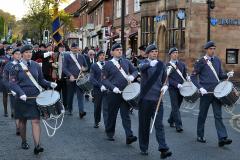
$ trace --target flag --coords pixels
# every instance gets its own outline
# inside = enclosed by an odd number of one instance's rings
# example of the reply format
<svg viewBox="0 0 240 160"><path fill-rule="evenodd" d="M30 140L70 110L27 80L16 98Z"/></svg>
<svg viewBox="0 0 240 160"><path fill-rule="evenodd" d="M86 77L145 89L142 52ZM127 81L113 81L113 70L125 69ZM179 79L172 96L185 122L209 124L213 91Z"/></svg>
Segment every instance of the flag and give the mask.
<svg viewBox="0 0 240 160"><path fill-rule="evenodd" d="M52 28L53 32L52 37L56 44L57 45L62 42L62 36L60 32L60 19L58 11L58 2L56 2L54 6L53 20L52 24Z"/></svg>

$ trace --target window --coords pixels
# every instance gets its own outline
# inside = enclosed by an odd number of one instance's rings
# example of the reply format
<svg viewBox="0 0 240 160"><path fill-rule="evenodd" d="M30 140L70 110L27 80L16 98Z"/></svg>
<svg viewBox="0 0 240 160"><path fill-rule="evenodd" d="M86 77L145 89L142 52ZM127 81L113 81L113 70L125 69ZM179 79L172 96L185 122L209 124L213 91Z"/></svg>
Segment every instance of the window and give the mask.
<svg viewBox="0 0 240 160"><path fill-rule="evenodd" d="M134 0L134 12L136 12L140 11L140 0Z"/></svg>
<svg viewBox="0 0 240 160"><path fill-rule="evenodd" d="M155 40L155 30L154 30L155 28L154 17L142 17L141 22L141 44L144 45L148 45L154 42Z"/></svg>
<svg viewBox="0 0 240 160"><path fill-rule="evenodd" d="M116 12L116 17L119 18L121 17L121 0L116 0L116 9L117 7Z"/></svg>
<svg viewBox="0 0 240 160"><path fill-rule="evenodd" d="M237 49L226 49L226 64L238 64L238 54L239 50Z"/></svg>
<svg viewBox="0 0 240 160"><path fill-rule="evenodd" d="M168 17L167 34L167 38L168 44L166 49L171 49L169 48L175 47L179 48L181 51L181 49L185 49L185 23L186 23L185 19L183 20L179 20L177 17L178 10L172 10L168 12Z"/></svg>

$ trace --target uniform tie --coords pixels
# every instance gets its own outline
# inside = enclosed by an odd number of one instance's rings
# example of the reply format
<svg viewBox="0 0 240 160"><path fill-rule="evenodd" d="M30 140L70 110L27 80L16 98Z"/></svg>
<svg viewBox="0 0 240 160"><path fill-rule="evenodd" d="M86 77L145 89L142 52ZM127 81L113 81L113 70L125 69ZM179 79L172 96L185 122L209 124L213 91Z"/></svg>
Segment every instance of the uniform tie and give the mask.
<svg viewBox="0 0 240 160"><path fill-rule="evenodd" d="M104 62L100 62L100 63L103 67L104 63Z"/></svg>
<svg viewBox="0 0 240 160"><path fill-rule="evenodd" d="M30 67L30 63L31 65L30 61L27 61L27 66Z"/></svg>

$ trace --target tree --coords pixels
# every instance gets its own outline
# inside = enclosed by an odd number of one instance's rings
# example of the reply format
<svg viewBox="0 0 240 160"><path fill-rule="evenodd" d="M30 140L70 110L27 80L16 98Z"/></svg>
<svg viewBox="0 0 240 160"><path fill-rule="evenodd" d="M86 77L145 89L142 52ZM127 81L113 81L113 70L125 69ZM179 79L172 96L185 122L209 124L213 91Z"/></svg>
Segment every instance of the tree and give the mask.
<svg viewBox="0 0 240 160"><path fill-rule="evenodd" d="M47 29L51 32L52 32L51 24L52 24L53 7L55 3L55 0L28 0L24 3L28 3L29 9L29 11L26 16L22 19L23 29L23 39L30 38L35 42L41 43L40 42L42 41L43 37L43 31ZM72 27L71 18L72 17L63 11L60 11L59 14L62 25L66 26L71 29ZM65 2L66 0L62 1L60 2Z"/></svg>

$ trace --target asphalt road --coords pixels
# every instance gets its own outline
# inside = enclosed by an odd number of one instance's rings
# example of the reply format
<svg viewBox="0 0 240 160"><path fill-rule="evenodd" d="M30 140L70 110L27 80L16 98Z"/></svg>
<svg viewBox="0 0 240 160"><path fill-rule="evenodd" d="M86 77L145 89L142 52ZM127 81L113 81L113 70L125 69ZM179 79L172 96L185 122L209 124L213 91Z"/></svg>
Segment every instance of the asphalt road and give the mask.
<svg viewBox="0 0 240 160"><path fill-rule="evenodd" d="M87 116L84 119L80 120L77 113L76 98L75 100L74 111L73 116L66 116L62 126L57 132L55 136L51 138L47 136L45 128L42 127L41 141L45 151L40 155L36 156L32 153L34 147L31 132L31 126L28 121L27 138L31 148L28 150L22 150L20 146L21 142L21 139L15 135L15 128L14 121L9 117L3 117L2 103L0 103L0 160L81 160L155 160L160 159L160 155L157 149L158 146L155 139L155 134L153 133L150 137L149 156L143 156L139 154L139 149L138 142L131 145L125 145L125 136L120 117L118 119L115 138L114 142L107 141L104 132L103 122L98 129L93 128L93 104L90 102L85 102L85 107L87 112ZM233 144L226 147L219 148L212 110L210 108L205 128L205 136L207 140L207 144L203 144L196 142L196 129L198 110L198 105L195 105L195 108L191 108L192 106L183 104L181 109L184 133L177 133L174 129L169 127L167 121L170 109L169 98L167 94L164 99L164 109L165 107L164 118L165 130L167 143L173 153L172 157L166 159L171 160L240 160L240 154L239 150L240 146L240 133L234 130L229 123L231 116L224 111L223 118L230 137L233 139ZM138 123L138 114L135 110L132 116L132 127L135 134L137 135ZM234 112L237 113L240 107L238 105ZM0 99L2 99L1 94L0 95Z"/></svg>

